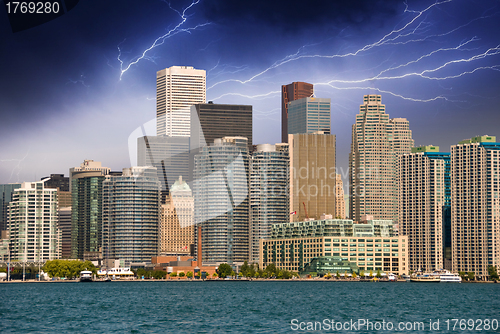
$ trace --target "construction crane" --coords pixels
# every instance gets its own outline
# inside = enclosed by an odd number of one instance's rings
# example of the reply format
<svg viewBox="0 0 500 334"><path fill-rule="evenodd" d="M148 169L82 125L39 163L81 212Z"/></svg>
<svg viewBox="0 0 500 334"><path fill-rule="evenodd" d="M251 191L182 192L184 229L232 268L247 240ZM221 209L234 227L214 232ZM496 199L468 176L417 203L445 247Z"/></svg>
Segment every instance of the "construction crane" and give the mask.
<svg viewBox="0 0 500 334"><path fill-rule="evenodd" d="M304 209L305 213L306 219L309 219L306 207L305 202L303 202Z"/></svg>

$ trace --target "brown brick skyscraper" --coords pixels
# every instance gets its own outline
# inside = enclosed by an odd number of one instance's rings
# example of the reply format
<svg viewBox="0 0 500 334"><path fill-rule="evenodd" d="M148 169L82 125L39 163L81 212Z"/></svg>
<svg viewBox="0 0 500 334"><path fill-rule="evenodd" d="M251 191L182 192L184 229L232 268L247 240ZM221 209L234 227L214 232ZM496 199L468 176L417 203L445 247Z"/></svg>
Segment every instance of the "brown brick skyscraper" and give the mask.
<svg viewBox="0 0 500 334"><path fill-rule="evenodd" d="M294 82L287 85L282 85L282 143L288 143L288 102L307 97L313 97L313 85L308 83L302 82Z"/></svg>

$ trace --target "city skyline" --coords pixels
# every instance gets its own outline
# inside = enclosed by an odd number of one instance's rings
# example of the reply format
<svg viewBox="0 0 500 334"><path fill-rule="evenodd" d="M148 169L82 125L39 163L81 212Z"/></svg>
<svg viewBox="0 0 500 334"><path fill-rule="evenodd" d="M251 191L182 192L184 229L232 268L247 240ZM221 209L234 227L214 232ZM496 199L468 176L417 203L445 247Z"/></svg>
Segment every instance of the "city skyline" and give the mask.
<svg viewBox="0 0 500 334"><path fill-rule="evenodd" d="M254 144L280 143L281 86L300 80L314 84L315 96L332 99L332 134L337 135L337 163L346 178L351 126L357 112L361 95L381 94L390 117L405 117L411 124L415 145L439 145L443 151L464 138L487 134L496 136L499 75L498 38L500 6L495 1L428 1L392 1L381 4L359 1L348 4L315 2L309 7L284 5L280 1L264 6L262 1L239 5L224 1L175 1L169 5L161 1L145 4L135 1L101 3L98 9L83 1L62 17L26 31L11 33L5 14L0 20L0 33L5 51L1 56L4 71L0 104L1 117L0 130L4 144L0 152L0 183L34 181L54 173L65 173L85 159L101 161L115 171L130 166L127 138L134 129L155 118L156 103L155 98L156 72L171 66L190 66L207 71L207 102L252 105L254 110ZM171 31L170 37L141 57L157 38Z"/></svg>

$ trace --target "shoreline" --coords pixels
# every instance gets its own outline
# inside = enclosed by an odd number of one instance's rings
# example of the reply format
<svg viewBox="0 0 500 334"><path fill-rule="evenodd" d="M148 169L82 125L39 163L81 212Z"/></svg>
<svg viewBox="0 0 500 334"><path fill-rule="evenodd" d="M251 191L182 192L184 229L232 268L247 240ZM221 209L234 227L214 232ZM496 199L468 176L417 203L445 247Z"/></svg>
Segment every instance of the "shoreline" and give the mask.
<svg viewBox="0 0 500 334"><path fill-rule="evenodd" d="M321 282L344 283L352 282L353 283L412 283L402 280L391 282L386 281L356 280L341 280L313 279L240 279L208 279L204 280L198 279L156 279L135 279L133 280L113 280L106 282L97 280L92 282L84 282L87 283L101 283L124 282L163 282L167 283L172 282L191 282L189 283L198 282ZM0 281L0 284L19 283L85 283L78 280L44 280L40 281L36 280L28 280L24 281L20 280L13 280L9 281ZM494 281L473 281L469 282L465 281L458 284L494 284Z"/></svg>

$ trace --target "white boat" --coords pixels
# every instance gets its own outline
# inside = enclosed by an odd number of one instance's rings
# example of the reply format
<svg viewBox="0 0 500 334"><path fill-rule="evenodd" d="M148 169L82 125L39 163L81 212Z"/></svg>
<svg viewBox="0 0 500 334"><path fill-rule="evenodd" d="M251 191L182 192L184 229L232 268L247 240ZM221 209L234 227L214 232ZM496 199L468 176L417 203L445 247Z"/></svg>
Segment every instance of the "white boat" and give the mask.
<svg viewBox="0 0 500 334"><path fill-rule="evenodd" d="M435 276L439 276L441 284L442 283L460 283L462 282L462 278L457 274L444 269L440 269L442 270L436 270L430 275Z"/></svg>
<svg viewBox="0 0 500 334"><path fill-rule="evenodd" d="M108 270L99 270L97 274L98 274L98 277L104 278L109 277L107 278L112 278L113 280L118 279L133 279L134 277L134 273L129 269L131 268L112 268Z"/></svg>
<svg viewBox="0 0 500 334"><path fill-rule="evenodd" d="M91 282L93 281L92 272L90 271L81 271L80 274L80 282Z"/></svg>

